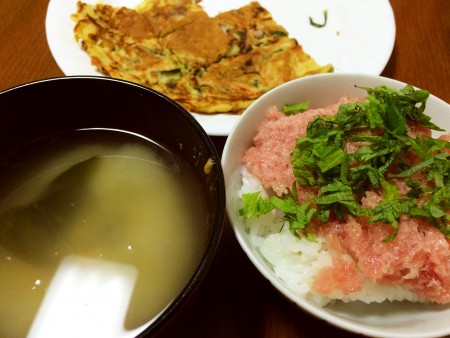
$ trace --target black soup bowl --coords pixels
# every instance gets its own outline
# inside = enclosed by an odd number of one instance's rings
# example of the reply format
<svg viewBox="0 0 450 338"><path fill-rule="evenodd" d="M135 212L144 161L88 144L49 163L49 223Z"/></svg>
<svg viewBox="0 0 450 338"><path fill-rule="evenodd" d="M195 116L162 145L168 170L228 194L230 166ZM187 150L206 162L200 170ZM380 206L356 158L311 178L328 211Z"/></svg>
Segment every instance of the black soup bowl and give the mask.
<svg viewBox="0 0 450 338"><path fill-rule="evenodd" d="M121 337L152 336L161 331L192 298L208 271L219 243L224 220L225 200L224 180L219 155L207 134L189 112L169 98L148 88L125 81L103 77L74 76L42 80L11 88L0 93L0 286L3 304L0 308L0 337L62 337L70 330L84 337Z"/></svg>

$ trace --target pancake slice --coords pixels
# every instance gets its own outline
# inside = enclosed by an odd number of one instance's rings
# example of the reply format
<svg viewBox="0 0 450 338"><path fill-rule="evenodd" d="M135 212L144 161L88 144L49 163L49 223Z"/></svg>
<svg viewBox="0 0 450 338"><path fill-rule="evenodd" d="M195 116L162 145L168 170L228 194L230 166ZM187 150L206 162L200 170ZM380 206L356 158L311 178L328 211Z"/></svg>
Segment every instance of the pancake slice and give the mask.
<svg viewBox="0 0 450 338"><path fill-rule="evenodd" d="M304 76L333 71L332 65L321 66L305 52L295 39L291 38L286 30L274 21L270 13L257 2L252 2L238 9L221 13L210 18L196 0L145 0L134 9L115 7L103 4L89 5L78 1L77 10L71 17L76 23L74 30L75 39L81 43L81 47L90 55L92 64L104 75L131 81L147 86L164 94L177 101L188 110L199 113L240 113L256 99L269 90L287 81Z"/></svg>

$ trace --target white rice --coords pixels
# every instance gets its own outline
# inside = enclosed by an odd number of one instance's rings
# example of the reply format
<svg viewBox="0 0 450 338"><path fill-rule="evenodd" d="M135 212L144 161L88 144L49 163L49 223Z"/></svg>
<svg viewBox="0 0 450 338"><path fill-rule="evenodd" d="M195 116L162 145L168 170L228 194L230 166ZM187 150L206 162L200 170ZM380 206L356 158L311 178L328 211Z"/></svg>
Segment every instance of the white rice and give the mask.
<svg viewBox="0 0 450 338"><path fill-rule="evenodd" d="M320 235L315 237L318 242L311 242L304 238L300 239L292 235L289 230L289 223L283 223L283 214L275 210L256 219L249 219L245 222L251 243L270 264L273 268L274 273L295 293L299 296L308 299L321 306L326 305L335 300L346 302L359 300L368 303L375 302L379 303L386 300L395 301L407 300L415 302L422 301L415 293L399 286L380 285L368 280L363 280L363 290L345 295L338 291L327 297L313 293L310 287L320 270L332 265L332 256ZM259 191L265 199L267 197L267 193L258 179L249 174L245 167L242 167L242 186L239 192L239 197L246 193ZM349 259L351 257L342 257Z"/></svg>

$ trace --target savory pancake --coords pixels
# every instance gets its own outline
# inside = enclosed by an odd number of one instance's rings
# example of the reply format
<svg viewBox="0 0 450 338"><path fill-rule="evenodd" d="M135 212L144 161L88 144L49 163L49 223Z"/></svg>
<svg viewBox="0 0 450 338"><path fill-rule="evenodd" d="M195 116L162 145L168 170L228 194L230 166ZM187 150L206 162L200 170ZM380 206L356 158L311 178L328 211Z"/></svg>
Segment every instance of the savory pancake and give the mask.
<svg viewBox="0 0 450 338"><path fill-rule="evenodd" d="M189 110L201 113L240 113L257 98L270 89L287 81L307 75L333 71L331 65L320 66L305 52L295 39L289 38L288 32L274 21L270 13L255 1L238 9L221 13L211 18L195 0L145 0L134 9L115 7L103 4L89 5L78 1L77 12L71 16L76 23L74 30L75 38L90 56L92 62L100 72L106 75L135 82L166 94Z"/></svg>
<svg viewBox="0 0 450 338"><path fill-rule="evenodd" d="M142 14L152 27L155 36L162 37L170 33L175 31L184 26L191 23L204 18L208 18L207 14L202 7L198 5L196 0L143 0L135 9L137 12Z"/></svg>

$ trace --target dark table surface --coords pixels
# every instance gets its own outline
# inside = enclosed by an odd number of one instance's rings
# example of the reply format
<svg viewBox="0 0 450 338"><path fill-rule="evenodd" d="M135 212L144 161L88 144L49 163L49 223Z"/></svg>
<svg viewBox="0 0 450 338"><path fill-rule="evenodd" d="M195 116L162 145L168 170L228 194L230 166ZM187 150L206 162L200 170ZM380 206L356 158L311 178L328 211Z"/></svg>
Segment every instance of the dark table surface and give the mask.
<svg viewBox="0 0 450 338"><path fill-rule="evenodd" d="M334 327L301 311L282 296L256 271L239 246L228 222L226 221L220 246L208 276L199 291L196 299L182 315L163 333L162 337L234 337L263 337L267 338L278 337L355 337L359 336ZM445 101L450 103L450 0L392 0L397 30L394 51L382 75L388 77L400 80L429 91ZM49 0L0 0L0 91L30 81L64 75L55 62L48 47L45 32L45 17ZM217 149L221 152L226 139L225 137L212 137Z"/></svg>

